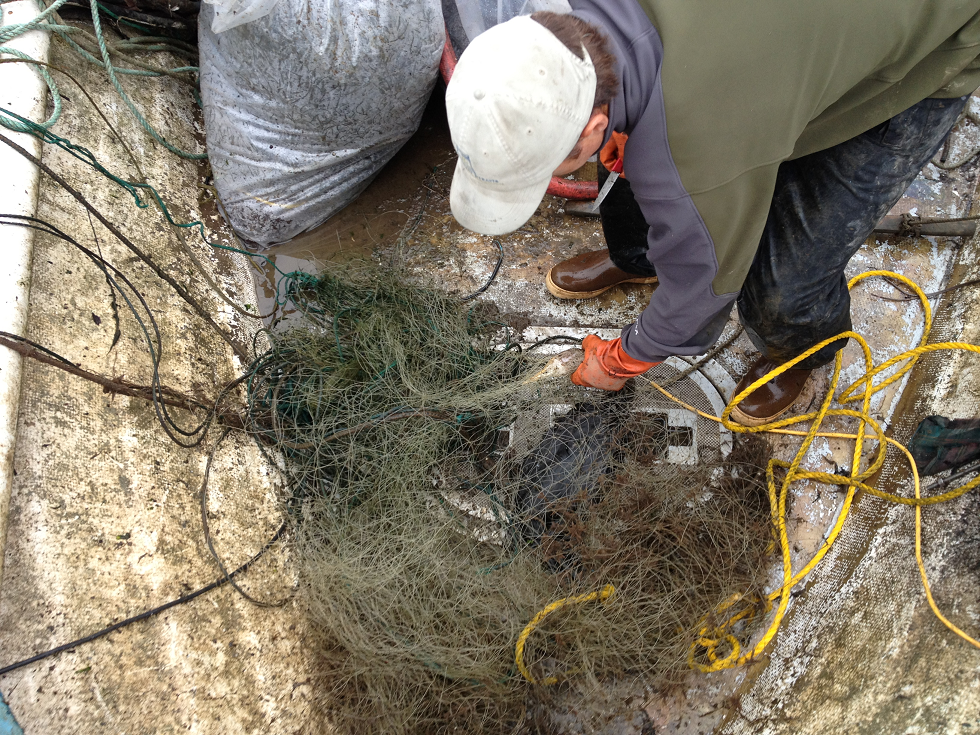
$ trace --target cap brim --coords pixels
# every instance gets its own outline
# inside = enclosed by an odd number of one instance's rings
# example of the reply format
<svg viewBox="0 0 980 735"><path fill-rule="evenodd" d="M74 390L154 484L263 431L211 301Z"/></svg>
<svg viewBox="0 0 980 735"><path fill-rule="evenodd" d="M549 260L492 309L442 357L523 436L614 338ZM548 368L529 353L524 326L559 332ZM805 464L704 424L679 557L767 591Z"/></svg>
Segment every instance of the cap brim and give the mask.
<svg viewBox="0 0 980 735"><path fill-rule="evenodd" d="M468 229L486 235L502 235L518 229L532 216L545 195L550 181L550 177L526 187L503 190L492 184L486 184L474 177L460 159L456 167L451 187L450 199L451 211L458 222Z"/></svg>

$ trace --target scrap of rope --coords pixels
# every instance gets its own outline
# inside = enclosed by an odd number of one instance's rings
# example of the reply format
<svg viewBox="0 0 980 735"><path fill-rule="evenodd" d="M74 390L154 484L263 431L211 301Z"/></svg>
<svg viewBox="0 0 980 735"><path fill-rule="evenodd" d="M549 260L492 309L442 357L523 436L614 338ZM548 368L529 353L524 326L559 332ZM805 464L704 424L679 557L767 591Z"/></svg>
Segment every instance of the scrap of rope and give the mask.
<svg viewBox="0 0 980 735"><path fill-rule="evenodd" d="M915 292L907 290L900 282L884 277L885 280L904 296L898 297L891 297L876 293L871 295L882 300L897 302L902 302L909 301L919 298ZM964 288L980 285L980 279L972 279L937 291L924 294L926 298L930 299Z"/></svg>
<svg viewBox="0 0 980 735"><path fill-rule="evenodd" d="M161 427L174 442L186 448L196 445L202 441L224 398L242 379L235 380L224 387L204 419L194 428L184 429L170 416L167 407L169 403L161 399L169 395L175 397L173 391L165 388L162 384L159 368L163 347L160 330L152 311L138 288L118 269L99 255L53 225L37 218L14 214L0 214L0 225L17 226L44 232L70 244L88 257L104 275L113 294L118 294L126 304L140 328L150 354L153 378L150 387L150 398ZM44 354L57 359L51 364L57 367L74 366L71 362L51 351L16 335L8 335L9 339L28 344L40 350ZM186 437L190 443L181 438Z"/></svg>
<svg viewBox="0 0 980 735"><path fill-rule="evenodd" d="M525 646L529 637L540 624L551 614L565 607L596 601L607 603L615 593L615 587L611 584L607 584L602 590L564 598L554 601L538 612L523 630L518 638L515 648L515 663L522 676L531 684L552 685L559 681L559 676L549 676L540 680L536 679L527 668L524 659Z"/></svg>
<svg viewBox="0 0 980 735"><path fill-rule="evenodd" d="M898 233L899 236L914 237L922 237L922 227L926 225L935 224L943 224L972 221L980 220L980 215L949 218L943 217L923 217L907 213L901 215Z"/></svg>
<svg viewBox="0 0 980 735"><path fill-rule="evenodd" d="M109 378L84 369L60 356L56 355L20 336L0 331L0 345L18 353L22 356L62 370L68 373L100 385L105 393L124 395L145 400L149 402L154 400L154 389L158 394L155 399L168 405L190 411L195 410L207 410L211 407L202 402L197 401L176 390L162 386L157 387L135 384L120 378ZM241 414L224 412L216 416L222 423L233 428L244 430L245 426Z"/></svg>
<svg viewBox="0 0 980 735"><path fill-rule="evenodd" d="M209 552L222 574L225 582L231 585L237 593L250 602L260 607L281 607L289 601L288 597L275 601L260 600L245 591L233 578L233 573L229 572L223 560L215 548L212 537L208 515L209 480L213 461L219 447L231 431L227 428L217 440L208 455L200 492L200 508L202 527L204 539Z"/></svg>
<svg viewBox="0 0 980 735"><path fill-rule="evenodd" d="M958 168L980 154L980 147L973 148L963 155L952 161L947 161L949 145L947 137L947 142L941 154L938 158L934 158L931 163L938 168L944 170L950 170ZM976 125L980 125L980 116L968 109L964 109L957 123L968 120Z"/></svg>
<svg viewBox="0 0 980 735"><path fill-rule="evenodd" d="M498 274L504 259L504 254L501 242L498 238L493 238L492 242L496 246L498 253L496 262L491 274L485 284L473 293L459 299L464 302L474 299L489 289L489 288L495 280Z"/></svg>
<svg viewBox="0 0 980 735"><path fill-rule="evenodd" d="M667 388L686 378L703 367L716 356L733 344L740 337L744 330L740 324L729 337L714 347L707 353L695 362L691 363L689 367L665 380L662 387Z"/></svg>

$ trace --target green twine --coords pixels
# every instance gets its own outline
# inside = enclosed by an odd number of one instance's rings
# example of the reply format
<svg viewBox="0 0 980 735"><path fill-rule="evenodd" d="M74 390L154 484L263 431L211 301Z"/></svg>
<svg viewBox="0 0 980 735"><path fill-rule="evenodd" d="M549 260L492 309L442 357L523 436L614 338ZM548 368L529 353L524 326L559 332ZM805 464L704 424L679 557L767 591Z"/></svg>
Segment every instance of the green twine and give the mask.
<svg viewBox="0 0 980 735"><path fill-rule="evenodd" d="M51 5L46 8L28 23L16 24L0 27L0 43L4 43L14 38L36 29L43 25L47 25L47 18L56 12L68 0L56 0Z"/></svg>
<svg viewBox="0 0 980 735"><path fill-rule="evenodd" d="M207 153L191 153L172 144L156 131L137 108L123 88L116 74L146 77L164 76L163 72L115 67L111 61L108 48L101 25L100 10L104 10L96 0L91 0L92 19L96 40L100 49L101 59L95 57L73 40L69 34L80 30L73 27L47 21L68 0L55 0L28 23L13 24L0 28L0 45L33 30L51 31L57 34L77 53L88 62L101 66L106 72L112 85L141 126L151 137L175 155L190 160L202 160L207 158ZM46 68L37 60L15 49L0 46L0 53L8 54L29 63L34 64L52 96L54 108L49 118L43 123L31 123L47 131L59 120L62 110L61 96L56 83ZM18 133L33 133L25 125L23 119L17 121L0 117L0 125ZM197 66L185 66L170 70L168 74L174 74L197 71ZM159 44L155 46L145 46L140 50L157 50L164 47ZM141 42L145 42L148 37L140 37ZM169 41L161 37L157 41ZM195 93L195 100L199 102L199 97Z"/></svg>
<svg viewBox="0 0 980 735"><path fill-rule="evenodd" d="M194 160L202 160L207 158L207 153L198 154L190 153L178 148L167 141L150 125L132 102L124 90L115 73L109 54L102 31L98 0L90 0L94 30L100 48L106 71L113 86L145 131L159 143L173 153L183 158Z"/></svg>
<svg viewBox="0 0 980 735"><path fill-rule="evenodd" d="M70 33L80 30L70 26L53 26L49 27L56 33L75 51L85 60L99 66L104 66L104 62L88 52L70 37ZM155 77L164 76L161 72L146 70L113 67L114 73L134 76ZM180 67L169 71L173 73L190 70L197 71L197 67ZM163 49L144 48L140 50L165 50Z"/></svg>
<svg viewBox="0 0 980 735"><path fill-rule="evenodd" d="M47 131L59 120L62 112L62 99L56 84L45 66L36 65L36 68L50 91L53 103L52 113L44 123L36 123L28 121L31 125ZM14 120L6 120L0 117L0 124L15 132L31 134L31 130L25 123ZM0 54L8 54L31 63L37 63L32 57L16 49L0 46Z"/></svg>

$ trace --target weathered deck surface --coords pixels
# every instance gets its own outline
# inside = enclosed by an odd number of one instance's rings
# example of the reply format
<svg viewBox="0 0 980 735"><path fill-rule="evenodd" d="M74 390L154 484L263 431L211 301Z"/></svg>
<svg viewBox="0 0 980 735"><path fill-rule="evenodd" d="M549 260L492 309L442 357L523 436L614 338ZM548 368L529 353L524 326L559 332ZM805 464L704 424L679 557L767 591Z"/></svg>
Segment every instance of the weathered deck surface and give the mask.
<svg viewBox="0 0 980 735"><path fill-rule="evenodd" d="M219 574L202 541L198 492L212 438L205 448L179 449L162 433L149 406L137 400L106 396L98 387L31 363L25 367L9 537L0 589L0 665L79 636L210 582ZM841 541L795 603L769 658L738 674L691 675L689 691L647 707L657 733L969 733L980 727L980 655L942 629L926 606L911 554L911 511L862 498ZM327 714L316 698L311 637L295 602L276 608L256 608L227 587L104 639L0 678L0 688L28 733L310 733L326 728ZM274 252L283 271L352 256L376 257L462 293L474 290L488 278L496 258L492 240L462 231L449 214L447 195L454 159L440 114L429 114L420 133L362 198L329 223ZM647 300L651 287L620 287L591 302L558 302L544 290L543 275L554 262L603 245L598 223L565 215L561 200L547 198L526 227L501 239L506 256L500 276L486 294L514 326L609 328L632 322ZM148 357L131 316L121 315L123 339L111 350L114 319L103 275L62 243L42 236L37 240L28 336L95 371L148 382ZM252 446L231 436L216 453L210 513L216 545L232 567L254 553L277 528L274 477ZM209 394L241 366L168 289L96 226L98 245L144 289L164 332L164 383ZM940 606L966 630L979 631L977 499L969 498L925 513L927 560ZM253 329L229 312L190 271L158 214L136 210L125 193L50 148L44 157L180 278L242 339ZM907 437L921 415L980 415L980 380L972 358L927 360L910 383L877 401L874 410L898 437ZM853 273L884 267L906 273L928 291L977 277L978 246L960 241L888 238L869 243L852 264ZM922 330L918 306L879 299L896 293L880 280L859 287L854 303L855 329L867 335L878 359L913 346ZM199 167L163 154L124 118L123 133L182 220L199 214ZM946 174L929 167L899 208L953 216L973 211L975 168ZM189 144L202 133L185 93L165 82L142 82L135 95L165 135ZM817 549L840 501L834 493L800 487L793 501L791 530L797 562ZM83 96L70 94L68 114L58 131L132 176L123 152L93 120ZM935 300L940 338L979 340L980 293L968 289ZM97 241L85 213L47 181L38 214L90 245ZM240 260L210 251L191 239L200 256L233 298L253 304L250 279ZM242 583L260 598L279 599L294 587L288 554L282 551ZM817 470L846 465L847 445L819 441L806 463ZM736 380L753 356L744 336L717 360ZM805 412L825 387L829 370L821 370L794 409ZM83 71L99 102L111 112L115 103L96 76ZM906 477L888 468L881 486L902 487ZM848 348L846 377L857 378L856 350ZM416 216L419 224L401 248L394 243ZM207 226L220 233L221 223L211 215Z"/></svg>
<svg viewBox="0 0 980 735"><path fill-rule="evenodd" d="M0 590L0 666L74 639L197 589L222 576L203 543L199 494L207 456L221 432L212 432L202 448L181 449L163 434L150 403L103 393L100 387L46 366L25 362L8 541ZM256 608L228 586L62 655L0 677L0 688L26 733L315 733L324 719L313 713L308 641L303 619L292 602L281 608ZM146 385L150 379L150 358L138 326L119 298L121 340L112 348L115 323L106 278L80 253L51 236L37 236L27 336L88 369ZM207 396L243 366L174 293L96 222L94 229L84 209L48 179L43 181L37 214L102 254L131 278L147 299L163 335L162 383ZM280 525L271 476L252 443L232 435L218 448L211 474L210 518L215 546L232 569L256 552ZM200 299L217 321L246 343L254 328L217 299L192 268L158 211L136 209L128 193L49 145L43 158ZM116 114L119 99L92 66L74 69L135 152L151 183L158 187L181 222L200 215L198 165L178 159L148 141L129 114ZM202 132L187 90L164 80L126 84L163 136L198 149ZM54 131L89 149L110 169L134 178L134 167L78 91L68 87L65 116ZM255 302L250 272L244 259L209 249L191 234L187 241L230 297L243 304ZM287 555L277 550L241 581L244 587L263 600L284 597L294 585ZM76 67L75 57L56 39L52 63ZM194 418L177 410L176 419L189 427Z"/></svg>

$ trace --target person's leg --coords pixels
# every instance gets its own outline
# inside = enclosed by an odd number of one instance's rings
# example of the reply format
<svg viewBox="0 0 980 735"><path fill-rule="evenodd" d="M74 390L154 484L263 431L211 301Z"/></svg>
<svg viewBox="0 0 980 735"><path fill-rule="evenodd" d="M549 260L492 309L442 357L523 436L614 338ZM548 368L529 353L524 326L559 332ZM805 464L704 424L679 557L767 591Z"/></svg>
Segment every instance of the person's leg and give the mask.
<svg viewBox="0 0 980 735"><path fill-rule="evenodd" d="M610 258L617 267L628 273L640 276L656 276L655 269L647 258L648 246L648 226L641 210L635 199L628 181L620 176L599 207L602 227ZM610 175L608 171L600 164L598 168L598 183L600 190Z"/></svg>
<svg viewBox="0 0 980 735"><path fill-rule="evenodd" d="M927 162L933 157L955 123L967 98L955 99L927 99L863 134L832 148L781 164L766 227L757 253L738 300L738 314L754 345L774 364L785 362L817 343L851 328L849 296L844 271L847 263L872 232L878 221L895 205ZM811 369L831 361L846 342L840 339L800 363L797 367Z"/></svg>
<svg viewBox="0 0 980 735"><path fill-rule="evenodd" d="M655 271L646 256L648 227L627 180L619 177L599 208L607 250L583 253L561 262L551 268L546 276L546 286L553 295L562 299L592 298L622 283L652 283L657 280ZM600 164L598 178L600 189L610 174Z"/></svg>

